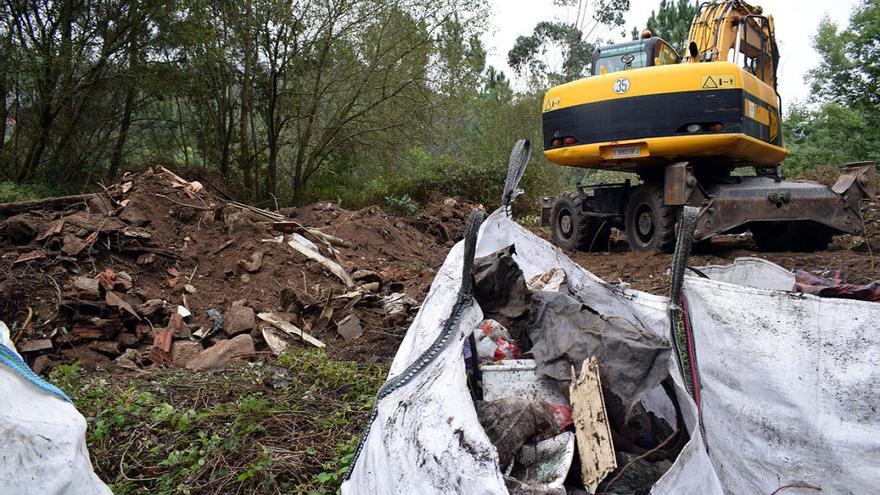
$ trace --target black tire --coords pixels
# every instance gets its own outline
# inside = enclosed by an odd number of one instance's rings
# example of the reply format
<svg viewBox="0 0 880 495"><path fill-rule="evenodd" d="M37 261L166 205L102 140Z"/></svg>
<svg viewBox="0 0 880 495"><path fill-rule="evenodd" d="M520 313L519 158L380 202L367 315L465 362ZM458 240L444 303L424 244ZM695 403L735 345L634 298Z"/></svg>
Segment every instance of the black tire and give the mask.
<svg viewBox="0 0 880 495"><path fill-rule="evenodd" d="M678 208L665 205L663 189L659 184L645 184L635 188L627 203L625 215L625 228L629 245L632 250L641 252L654 251L668 253L673 251L675 244L675 230Z"/></svg>
<svg viewBox="0 0 880 495"><path fill-rule="evenodd" d="M602 251L608 246L611 229L610 223L606 220L583 214L592 210L588 200L577 192L566 192L557 197L552 208L550 221L552 242L557 246L565 250L596 251Z"/></svg>
<svg viewBox="0 0 880 495"><path fill-rule="evenodd" d="M830 230L822 226L808 222L767 222L752 225L751 230L754 243L759 251L772 252L786 251L797 252L812 252L826 249L832 240L833 234Z"/></svg>

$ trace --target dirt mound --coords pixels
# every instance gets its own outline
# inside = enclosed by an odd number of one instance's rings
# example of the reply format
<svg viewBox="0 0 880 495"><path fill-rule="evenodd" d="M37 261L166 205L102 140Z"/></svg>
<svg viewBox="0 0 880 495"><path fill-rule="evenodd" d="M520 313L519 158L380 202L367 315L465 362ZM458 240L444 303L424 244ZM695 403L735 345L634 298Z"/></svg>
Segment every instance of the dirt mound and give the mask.
<svg viewBox="0 0 880 495"><path fill-rule="evenodd" d="M352 212L331 204L318 204L297 209L293 221L281 214L252 208L212 196L199 182L187 182L165 169L124 177L122 182L63 209L53 202L45 211L36 208L7 218L2 224L0 267L6 274L0 284L0 319L10 324L13 338L31 365L43 373L54 363L81 360L88 366L116 364L125 367L161 364L212 366L236 354L262 355L285 346L308 346L295 334L299 329L322 341L333 357L371 361L389 357L396 348L416 301L421 300L448 248L461 237L469 205L450 200L411 219L392 217L375 206ZM335 326L343 321L350 340L344 340Z"/></svg>
<svg viewBox="0 0 880 495"><path fill-rule="evenodd" d="M694 266L731 263L735 258L748 256L766 259L792 271L799 269L818 274L828 270L842 270L845 282L861 285L880 279L880 242L880 204L876 201L865 201L862 206L862 213L865 225L866 236L843 235L835 237L832 243L826 250L806 253L798 252L764 252L758 251L750 235L721 235L696 245L688 264ZM667 296L671 281L669 270L672 255L633 252L628 249L625 236L616 230L605 252L591 253L568 253L571 258L601 278L612 283L623 281L637 289ZM542 229L534 230L549 240L549 231Z"/></svg>

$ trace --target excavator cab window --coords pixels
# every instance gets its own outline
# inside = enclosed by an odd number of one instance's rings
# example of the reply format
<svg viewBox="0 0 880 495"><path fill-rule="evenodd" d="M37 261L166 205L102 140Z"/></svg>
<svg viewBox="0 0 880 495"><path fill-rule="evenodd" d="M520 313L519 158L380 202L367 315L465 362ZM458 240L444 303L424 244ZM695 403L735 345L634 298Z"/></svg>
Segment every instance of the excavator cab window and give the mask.
<svg viewBox="0 0 880 495"><path fill-rule="evenodd" d="M653 37L635 41L600 47L595 50L593 55L592 74L596 75L646 67L679 63L681 58L675 50L666 42L660 38Z"/></svg>
<svg viewBox="0 0 880 495"><path fill-rule="evenodd" d="M738 34L736 41L739 50L734 49L735 62L740 62L742 67L770 86L776 89L776 71L778 63L778 53L775 41L770 34L770 28L767 18L757 15L750 15L743 17L738 29Z"/></svg>

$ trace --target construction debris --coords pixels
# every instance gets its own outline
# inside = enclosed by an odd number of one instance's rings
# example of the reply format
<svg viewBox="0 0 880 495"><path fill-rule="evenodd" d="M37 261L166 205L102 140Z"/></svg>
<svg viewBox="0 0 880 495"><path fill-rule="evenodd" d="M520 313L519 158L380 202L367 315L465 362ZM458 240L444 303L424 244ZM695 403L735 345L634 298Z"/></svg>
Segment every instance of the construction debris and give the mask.
<svg viewBox="0 0 880 495"><path fill-rule="evenodd" d="M202 371L227 367L233 359L255 353L254 340L250 335L243 334L227 340L222 340L210 347L200 352L191 360L186 364L186 368L192 371Z"/></svg>
<svg viewBox="0 0 880 495"><path fill-rule="evenodd" d="M240 300L233 303L231 307L223 314L224 332L231 337L241 333L250 331L256 327L256 319L254 310L246 304L246 300Z"/></svg>
<svg viewBox="0 0 880 495"><path fill-rule="evenodd" d="M617 464L607 415L602 394L601 382L595 357L592 357L583 364L581 374L577 376L572 367L572 381L570 387L570 398L572 406L572 416L580 460L582 481L589 493L595 493L599 484L606 476L617 468Z"/></svg>
<svg viewBox="0 0 880 495"><path fill-rule="evenodd" d="M357 316L353 315L348 315L337 323L337 332L347 341L351 341L360 337L364 331L361 325L361 323Z"/></svg>
<svg viewBox="0 0 880 495"><path fill-rule="evenodd" d="M281 330L287 334L299 337L304 341L309 343L318 348L324 348L325 344L319 340L305 332L291 323L282 319L277 315L273 313L259 313L257 317Z"/></svg>
<svg viewBox="0 0 880 495"><path fill-rule="evenodd" d="M416 221L393 218L374 207L351 213L331 204L283 210L297 218L215 197L202 186L161 167L138 175L128 174L102 192L71 198L56 198L0 206L0 231L0 266L7 274L0 288L0 319L10 323L27 362L47 373L55 364L80 360L85 367L113 365L127 370L155 364L181 366L191 360L190 352L212 347L237 335L250 333L259 359L265 359L264 351L279 352L281 341L289 347L319 346L338 335L333 317L354 315L362 328L385 326L386 311L381 298L405 287L416 297L421 297L434 276L408 260L441 260L449 240L431 235L432 224L445 223L448 231L461 236L464 218L449 220L448 210L429 209ZM367 355L389 356L401 337L391 333L369 332L351 340L338 339L333 352L352 359ZM403 310L394 314L401 325L411 318L416 301L405 297ZM265 332L258 324L257 312L278 315L272 331ZM343 331L356 319L344 320Z"/></svg>

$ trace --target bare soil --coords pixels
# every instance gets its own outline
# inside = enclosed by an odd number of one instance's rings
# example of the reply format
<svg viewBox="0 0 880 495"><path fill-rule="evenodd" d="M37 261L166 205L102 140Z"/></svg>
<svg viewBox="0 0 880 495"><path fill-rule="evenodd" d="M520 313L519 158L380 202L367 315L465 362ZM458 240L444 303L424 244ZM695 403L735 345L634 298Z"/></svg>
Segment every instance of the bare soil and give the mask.
<svg viewBox="0 0 880 495"><path fill-rule="evenodd" d="M880 279L880 205L876 202L864 202L863 209L867 237L846 235L837 236L826 250L814 252L759 252L749 234L716 236L709 242L697 243L687 264L694 267L714 264L728 264L738 257L756 257L766 259L792 271L799 269L815 273L831 270L842 270L845 282L862 285ZM658 294L666 295L670 287L671 254L642 253L629 251L623 234L615 230L608 251L596 253L575 252L567 254L576 262L601 278L611 283L624 282L636 289ZM543 229L536 229L536 233L549 240L549 232Z"/></svg>

